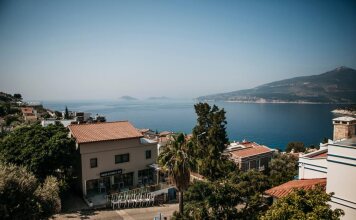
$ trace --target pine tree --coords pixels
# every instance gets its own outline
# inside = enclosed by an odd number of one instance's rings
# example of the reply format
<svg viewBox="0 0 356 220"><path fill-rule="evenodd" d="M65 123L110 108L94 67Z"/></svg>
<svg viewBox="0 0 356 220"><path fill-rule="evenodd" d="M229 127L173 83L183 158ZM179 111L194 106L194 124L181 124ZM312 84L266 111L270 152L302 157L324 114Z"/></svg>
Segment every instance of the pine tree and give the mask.
<svg viewBox="0 0 356 220"><path fill-rule="evenodd" d="M195 161L195 170L209 179L214 180L225 175L226 167L230 164L222 155L228 141L226 130L226 123L227 125L224 109L220 109L214 104L212 108L208 103L199 103L194 106L197 116L197 124L193 130L194 155Z"/></svg>

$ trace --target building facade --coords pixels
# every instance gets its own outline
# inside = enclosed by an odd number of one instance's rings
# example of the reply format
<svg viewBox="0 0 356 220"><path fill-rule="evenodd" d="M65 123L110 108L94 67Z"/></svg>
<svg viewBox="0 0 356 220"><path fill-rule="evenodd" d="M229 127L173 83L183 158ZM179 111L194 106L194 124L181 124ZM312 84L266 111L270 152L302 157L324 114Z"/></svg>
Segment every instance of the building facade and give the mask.
<svg viewBox="0 0 356 220"><path fill-rule="evenodd" d="M334 130L333 135L334 139L328 141L328 143L320 145L320 150L307 154L306 154L299 158L299 181L294 180L273 188L265 192L277 199L278 197L279 190L283 190L287 185L293 188L303 188L300 184L308 182L310 186L318 184L322 181L326 181L326 193L333 193L330 204L333 209L340 208L346 213L342 218L344 220L351 220L356 219L356 138L355 133L356 119L351 117L340 117L333 119Z"/></svg>
<svg viewBox="0 0 356 220"><path fill-rule="evenodd" d="M341 117L333 120L334 128L334 141L328 144L327 170L327 184L326 191L329 193L333 192L330 203L333 208L339 208L345 211L345 216L341 219L348 220L356 219L356 142L355 131L356 119L351 117Z"/></svg>
<svg viewBox="0 0 356 220"><path fill-rule="evenodd" d="M298 179L307 179L322 178L326 178L327 176L327 151L328 153L327 147L322 147L321 145L321 149L317 151L303 155L303 156L299 157L298 166L299 166Z"/></svg>
<svg viewBox="0 0 356 220"><path fill-rule="evenodd" d="M37 115L37 111L32 107L22 107L21 110L22 113L25 121L36 121L38 119Z"/></svg>
<svg viewBox="0 0 356 220"><path fill-rule="evenodd" d="M126 189L135 188L144 184L153 184L155 180L154 170L148 166L155 163L157 158L157 142L143 138L142 134L127 121L120 121L118 122L111 122L91 124L78 124L69 126L70 134L75 138L80 156L81 175L80 179L83 195L90 193L112 190L114 191Z"/></svg>
<svg viewBox="0 0 356 220"><path fill-rule="evenodd" d="M240 142L234 142L229 145L223 153L228 156L231 160L235 162L242 171L246 171L252 169L256 169L262 171L268 167L268 165L272 158L274 153L274 150L267 147L263 145L260 145L254 142L244 141Z"/></svg>

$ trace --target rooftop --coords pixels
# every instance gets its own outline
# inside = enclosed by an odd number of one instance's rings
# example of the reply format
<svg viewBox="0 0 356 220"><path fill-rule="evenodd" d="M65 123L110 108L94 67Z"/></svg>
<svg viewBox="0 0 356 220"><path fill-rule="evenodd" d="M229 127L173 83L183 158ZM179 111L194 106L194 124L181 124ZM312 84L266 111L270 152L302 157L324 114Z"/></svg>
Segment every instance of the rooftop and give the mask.
<svg viewBox="0 0 356 220"><path fill-rule="evenodd" d="M166 136L174 133L170 131L163 131L159 133L159 136Z"/></svg>
<svg viewBox="0 0 356 220"><path fill-rule="evenodd" d="M333 121L342 121L347 122L356 121L356 118L355 118L348 116L341 116L343 117L334 118Z"/></svg>
<svg viewBox="0 0 356 220"><path fill-rule="evenodd" d="M27 114L32 114L33 112L33 108L31 107L25 107L21 108L22 113Z"/></svg>
<svg viewBox="0 0 356 220"><path fill-rule="evenodd" d="M351 146L356 147L356 137L353 137L349 139L345 139L338 141L333 142L333 144L347 146Z"/></svg>
<svg viewBox="0 0 356 220"><path fill-rule="evenodd" d="M260 145L254 142L242 142L240 143L233 143L227 148L227 152L229 152L230 153L232 157L237 157L241 158L248 157L256 155L274 151L274 150L267 147L263 145Z"/></svg>
<svg viewBox="0 0 356 220"><path fill-rule="evenodd" d="M142 128L144 129L137 129L139 132L144 133L151 131L151 130L147 128Z"/></svg>
<svg viewBox="0 0 356 220"><path fill-rule="evenodd" d="M318 155L314 155L313 157L310 158L318 158L316 159L322 158L326 158L327 156L327 152L323 153L322 153Z"/></svg>
<svg viewBox="0 0 356 220"><path fill-rule="evenodd" d="M123 139L140 138L144 136L128 121L117 121L115 122L96 123L92 124L77 124L68 126L72 134L78 143L86 143L104 141L121 140Z"/></svg>
<svg viewBox="0 0 356 220"><path fill-rule="evenodd" d="M278 186L272 188L264 192L266 193L266 194L276 198L281 198L286 196L296 189L305 189L305 190L314 188L317 185L321 185L325 190L327 179L325 178L320 178L316 179L311 179L293 180Z"/></svg>
<svg viewBox="0 0 356 220"><path fill-rule="evenodd" d="M316 151L303 155L302 157L306 158L315 159L325 159L327 156L328 150L326 149L323 149Z"/></svg>

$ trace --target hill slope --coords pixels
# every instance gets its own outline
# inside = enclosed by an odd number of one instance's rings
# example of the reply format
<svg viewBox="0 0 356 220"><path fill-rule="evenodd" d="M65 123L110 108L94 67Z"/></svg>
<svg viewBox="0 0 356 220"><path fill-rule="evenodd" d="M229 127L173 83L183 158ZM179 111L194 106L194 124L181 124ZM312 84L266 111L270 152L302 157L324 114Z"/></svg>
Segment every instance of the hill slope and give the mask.
<svg viewBox="0 0 356 220"><path fill-rule="evenodd" d="M345 67L340 67L331 71L318 75L306 76L293 78L274 82L266 84L253 88L254 89L240 90L231 92L198 97L198 100L202 101L206 100L219 101L253 102L302 102L325 103L356 103L356 70Z"/></svg>

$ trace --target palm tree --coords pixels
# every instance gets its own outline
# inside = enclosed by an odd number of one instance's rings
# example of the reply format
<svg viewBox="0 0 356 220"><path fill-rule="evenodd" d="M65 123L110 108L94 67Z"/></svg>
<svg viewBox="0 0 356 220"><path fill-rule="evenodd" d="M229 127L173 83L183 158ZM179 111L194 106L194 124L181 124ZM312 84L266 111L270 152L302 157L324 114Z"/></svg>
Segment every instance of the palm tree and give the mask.
<svg viewBox="0 0 356 220"><path fill-rule="evenodd" d="M163 170L167 171L176 187L179 192L179 213L183 215L183 192L188 188L190 179L190 169L191 165L190 152L192 148L191 146L191 142L187 141L184 134L180 133L171 140L163 150L160 154L158 158L158 163L163 169Z"/></svg>

